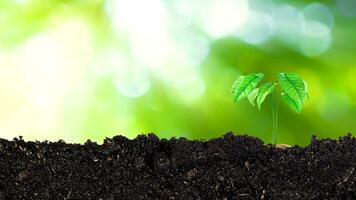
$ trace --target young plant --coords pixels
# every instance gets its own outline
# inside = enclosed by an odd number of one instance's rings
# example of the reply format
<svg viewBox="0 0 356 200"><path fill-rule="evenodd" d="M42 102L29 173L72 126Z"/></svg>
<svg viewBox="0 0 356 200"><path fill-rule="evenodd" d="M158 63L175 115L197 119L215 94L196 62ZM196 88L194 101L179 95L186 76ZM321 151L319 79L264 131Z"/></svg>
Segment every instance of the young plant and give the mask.
<svg viewBox="0 0 356 200"><path fill-rule="evenodd" d="M278 125L278 117L277 113L279 104L281 98L285 101L288 106L298 113L300 113L303 105L305 101L308 96L307 85L305 81L300 78L297 74L291 73L278 73L278 80L274 82L268 82L264 83L258 88L259 84L264 77L264 73L253 73L242 76L239 76L232 86L233 101L236 102L246 97L247 97L250 103L254 106L256 101L259 111L262 104L269 95L272 109L273 130L272 128L273 139L272 143L276 144L277 131ZM282 92L278 95L279 91Z"/></svg>

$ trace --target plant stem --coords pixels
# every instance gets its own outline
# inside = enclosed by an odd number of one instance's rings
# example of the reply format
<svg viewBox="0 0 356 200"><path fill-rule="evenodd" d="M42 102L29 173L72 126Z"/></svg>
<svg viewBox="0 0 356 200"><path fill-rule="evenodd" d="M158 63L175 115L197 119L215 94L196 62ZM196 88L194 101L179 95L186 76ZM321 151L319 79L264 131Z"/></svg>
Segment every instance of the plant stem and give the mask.
<svg viewBox="0 0 356 200"><path fill-rule="evenodd" d="M272 135L272 144L275 145L276 143L277 137L278 121L278 108L279 100L277 101L274 99L272 95L271 94L271 99L272 113L273 126L272 133L273 137Z"/></svg>

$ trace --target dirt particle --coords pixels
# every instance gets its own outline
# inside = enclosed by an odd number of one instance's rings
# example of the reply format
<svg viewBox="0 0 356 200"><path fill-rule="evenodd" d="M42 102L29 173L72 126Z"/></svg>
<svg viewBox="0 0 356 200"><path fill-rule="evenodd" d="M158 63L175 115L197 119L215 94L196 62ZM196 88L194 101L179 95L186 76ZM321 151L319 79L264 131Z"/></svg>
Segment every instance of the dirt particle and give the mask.
<svg viewBox="0 0 356 200"><path fill-rule="evenodd" d="M247 168L248 171L250 171L250 165L248 161L244 161L246 162L244 163L246 168Z"/></svg>
<svg viewBox="0 0 356 200"><path fill-rule="evenodd" d="M194 167L193 169L189 170L186 174L187 179L190 179L196 176L197 175L197 171Z"/></svg>
<svg viewBox="0 0 356 200"><path fill-rule="evenodd" d="M344 175L343 182L347 182L352 175L354 171L355 168L353 166L351 169L347 170L346 174Z"/></svg>
<svg viewBox="0 0 356 200"><path fill-rule="evenodd" d="M265 192L266 194L265 188L262 192L261 200L265 199Z"/></svg>
<svg viewBox="0 0 356 200"><path fill-rule="evenodd" d="M18 174L17 179L17 181L22 181L27 177L29 172L27 170L23 170Z"/></svg>
<svg viewBox="0 0 356 200"><path fill-rule="evenodd" d="M140 168L144 166L145 164L145 159L143 157L139 157L135 159L135 164L136 168Z"/></svg>

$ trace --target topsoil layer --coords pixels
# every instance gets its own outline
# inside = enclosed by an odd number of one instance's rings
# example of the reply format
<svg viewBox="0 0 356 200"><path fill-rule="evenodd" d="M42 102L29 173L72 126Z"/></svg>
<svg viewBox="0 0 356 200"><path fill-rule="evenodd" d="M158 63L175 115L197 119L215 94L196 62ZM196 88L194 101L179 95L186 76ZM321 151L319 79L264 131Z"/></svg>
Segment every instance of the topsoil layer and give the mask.
<svg viewBox="0 0 356 200"><path fill-rule="evenodd" d="M291 200L295 199L350 200L356 199L356 138L349 135L341 138L337 141L328 139L318 140L313 138L310 145L304 148L297 146L285 149L279 149L269 145L264 145L262 141L254 137L238 136L228 133L224 137L205 141L191 141L183 138L166 140L158 138L154 135L138 136L134 141L118 135L112 139L106 139L102 145L88 141L84 145L74 144L67 144L63 141L55 142L26 142L20 138L9 141L0 139L0 199L136 199L206 199L210 200L217 199L270 199Z"/></svg>

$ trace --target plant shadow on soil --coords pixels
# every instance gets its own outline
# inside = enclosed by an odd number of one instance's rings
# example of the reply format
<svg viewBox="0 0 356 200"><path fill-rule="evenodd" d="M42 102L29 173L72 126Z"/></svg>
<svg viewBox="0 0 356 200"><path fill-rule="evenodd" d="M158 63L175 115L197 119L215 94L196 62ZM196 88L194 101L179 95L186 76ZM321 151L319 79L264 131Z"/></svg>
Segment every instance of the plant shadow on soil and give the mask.
<svg viewBox="0 0 356 200"><path fill-rule="evenodd" d="M20 138L11 141L0 139L0 200L7 199L157 199L288 199L342 199L351 200L356 199L356 138L350 134L337 140L325 139L319 140L313 137L309 146L303 148L296 146L284 149L278 149L271 145L264 145L260 139L247 136L235 136L230 132L222 137L206 141L192 141L184 138L160 139L153 134L147 136L141 135L131 141L123 136L116 136L111 139L107 138L102 145L88 141L84 145L76 144L67 144L63 141L53 142L27 142Z"/></svg>

